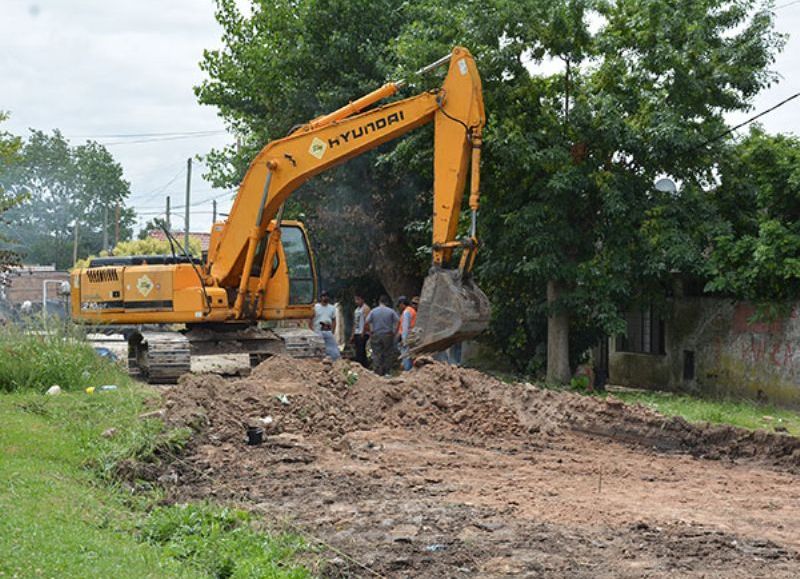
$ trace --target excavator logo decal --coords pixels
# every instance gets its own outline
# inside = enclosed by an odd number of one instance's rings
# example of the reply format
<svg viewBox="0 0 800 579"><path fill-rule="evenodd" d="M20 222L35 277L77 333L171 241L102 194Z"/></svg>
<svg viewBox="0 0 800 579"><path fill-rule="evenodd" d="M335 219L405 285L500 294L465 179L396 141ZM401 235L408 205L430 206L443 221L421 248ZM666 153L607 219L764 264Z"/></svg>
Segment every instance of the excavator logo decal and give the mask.
<svg viewBox="0 0 800 579"><path fill-rule="evenodd" d="M319 138L315 137L312 142L309 149L309 153L313 156L318 159L322 158L327 148L326 143Z"/></svg>
<svg viewBox="0 0 800 579"><path fill-rule="evenodd" d="M351 140L354 141L368 134L382 129L404 120L404 113L402 110L397 112L392 113L373 122L372 121L361 126L356 129L351 129L339 135L339 137L329 138L328 145L331 149L342 144L342 142L347 143ZM315 145L312 141L312 147Z"/></svg>
<svg viewBox="0 0 800 579"><path fill-rule="evenodd" d="M151 279L145 274L137 280L136 285L139 292L146 298L152 290L154 285Z"/></svg>

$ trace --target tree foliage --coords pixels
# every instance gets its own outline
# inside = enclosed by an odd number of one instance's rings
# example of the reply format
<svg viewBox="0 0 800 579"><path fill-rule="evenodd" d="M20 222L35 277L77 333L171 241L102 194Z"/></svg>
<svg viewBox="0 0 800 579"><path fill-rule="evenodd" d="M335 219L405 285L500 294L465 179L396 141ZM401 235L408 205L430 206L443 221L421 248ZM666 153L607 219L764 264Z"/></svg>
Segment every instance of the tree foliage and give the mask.
<svg viewBox="0 0 800 579"><path fill-rule="evenodd" d="M539 366L547 312L569 312L577 353L604 334L624 331L623 311L634 301L663 290L671 271L704 271L705 240L715 232L699 220L705 210L714 213L701 196L714 182L716 165L727 144L712 138L726 130L725 114L747 109L753 96L776 79L769 68L784 39L773 30L773 15L756 0L425 0L404 2L324 0L253 2L251 13L243 14L233 0L218 0L217 18L224 28L223 49L207 52L201 65L210 78L196 89L201 103L216 106L240 137L241 147L212 152L209 158L219 185L234 183L255 151L269 140L286 134L292 125L342 105L389 78L404 77L462 44L476 56L483 79L488 122L484 143L483 193L479 232L484 244L477 272L494 303L493 341L524 369ZM322 263L346 254L345 264L354 271L380 271L379 263L389 263L404 277L425 263L408 259L424 244L431 183L431 134L422 131L344 166L305 189L312 222L325 223ZM684 184L677 194L655 191L653 181L666 174ZM548 280L559 285L558 299L548 305L545 289ZM438 84L438 78L411 79L414 91ZM363 253L361 262L341 249L347 245ZM386 246L406 257L393 263Z"/></svg>
<svg viewBox="0 0 800 579"><path fill-rule="evenodd" d="M79 229L79 257L102 250L104 224L107 217L109 238L113 237L116 205L122 206L130 193L129 183L122 178L122 168L102 145L89 141L81 145L71 146L59 131L49 134L34 129L19 151L20 161L8 175L7 186L11 191L25 196L25 201L8 212L8 232L16 244L12 247L20 252L28 263L54 263L59 269L71 266L76 222ZM122 208L120 220L121 238L130 237L133 223L133 210Z"/></svg>
<svg viewBox="0 0 800 579"><path fill-rule="evenodd" d="M541 364L536 348L544 338L545 282L555 280L564 289L552 308L569 312L576 335L574 351L581 351L601 334L624 332L623 309L648 290L661 289L674 269L702 269L702 243L688 230L697 220L681 221L680 217L696 205L696 192L709 184L723 142L705 142L725 130L724 113L746 109L752 96L775 79L768 69L783 39L773 31L771 14L753 1L700 0L545 1L470 1L453 4L443 1L420 4L412 25L398 40L398 50L408 63L426 62L459 42L476 52L483 77L488 119L483 170L485 177L480 231L486 246L480 261L480 274L495 303L494 334L513 359ZM656 178L666 173L686 184L679 194L660 193L652 187ZM552 75L535 69L542 63L560 67Z"/></svg>
<svg viewBox="0 0 800 579"><path fill-rule="evenodd" d="M4 214L9 210L24 200L24 195L7 190L10 175L21 162L20 150L22 146L22 142L20 138L5 131L0 131L0 223L7 227L8 221ZM0 273L6 271L9 266L18 265L20 257L14 252L0 247ZM11 240L5 235L0 235L0 246L9 244ZM0 111L0 124L9 118L6 113Z"/></svg>
<svg viewBox="0 0 800 579"><path fill-rule="evenodd" d="M91 260L97 257L118 256L138 256L161 255L171 255L174 250L177 254L182 255L178 247L173 248L167 240L150 237L146 238L122 241L114 246L110 251L102 251L97 255L91 255L78 261L74 267L83 268L88 267ZM190 236L188 250L190 254L195 257L200 257L202 251L200 239ZM182 246L183 242L182 237L179 241Z"/></svg>
<svg viewBox="0 0 800 579"><path fill-rule="evenodd" d="M800 139L792 136L766 134L757 126L739 143L732 148L720 164L720 185L709 192L719 220L707 264L709 280L708 289L755 302L797 300L800 296Z"/></svg>

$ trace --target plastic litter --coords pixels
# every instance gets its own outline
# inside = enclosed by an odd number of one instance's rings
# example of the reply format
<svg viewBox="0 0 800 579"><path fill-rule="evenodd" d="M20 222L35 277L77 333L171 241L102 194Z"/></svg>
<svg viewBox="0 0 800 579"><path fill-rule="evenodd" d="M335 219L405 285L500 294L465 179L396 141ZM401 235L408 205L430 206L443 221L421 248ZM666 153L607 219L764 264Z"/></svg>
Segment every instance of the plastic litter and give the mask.
<svg viewBox="0 0 800 579"><path fill-rule="evenodd" d="M96 392L101 392L114 391L118 389L118 385L105 385L98 387L87 387L84 391L88 394L93 394Z"/></svg>
<svg viewBox="0 0 800 579"><path fill-rule="evenodd" d="M247 438L248 436L247 445L259 445L263 442L263 438L264 430L260 427L247 427Z"/></svg>

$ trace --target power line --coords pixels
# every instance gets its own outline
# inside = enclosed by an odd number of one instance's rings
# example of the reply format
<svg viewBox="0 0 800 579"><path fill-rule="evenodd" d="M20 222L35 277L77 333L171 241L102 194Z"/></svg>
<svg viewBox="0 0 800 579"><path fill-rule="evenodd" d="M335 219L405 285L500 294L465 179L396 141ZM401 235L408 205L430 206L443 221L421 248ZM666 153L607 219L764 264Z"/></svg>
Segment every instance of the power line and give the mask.
<svg viewBox="0 0 800 579"><path fill-rule="evenodd" d="M231 189L220 194L201 200L199 200L191 204L191 206L196 206L201 205L207 203L211 201L217 200L223 197L231 195L236 192L237 189Z"/></svg>
<svg viewBox="0 0 800 579"><path fill-rule="evenodd" d="M195 201L190 204L190 207L197 207L224 197L229 196L235 193L237 189L233 189L199 200ZM144 211L157 209L161 206L146 205L148 206L138 205L130 205L129 207L135 210L139 214L141 214L143 209ZM171 208L176 210L185 208L185 204L173 206Z"/></svg>
<svg viewBox="0 0 800 579"><path fill-rule="evenodd" d="M800 4L800 0L795 0L791 1L781 5L775 6L774 10L777 10L788 7L798 4Z"/></svg>
<svg viewBox="0 0 800 579"><path fill-rule="evenodd" d="M151 143L162 142L180 140L208 138L222 133L226 133L226 131L216 132L203 134L193 134L179 135L167 137L158 137L135 140L103 142L98 143L106 147L111 146Z"/></svg>
<svg viewBox="0 0 800 579"><path fill-rule="evenodd" d="M181 176L183 175L186 169L182 163L181 168L167 183L163 185L158 187L150 192L145 194L139 201L142 202L151 199L155 196L161 194ZM134 197L137 195L134 194L130 197Z"/></svg>
<svg viewBox="0 0 800 579"><path fill-rule="evenodd" d="M715 136L707 140L698 146L692 148L687 152L691 153L727 136L758 119L775 110L781 107L800 96L800 92L797 92L769 108L764 110L759 113ZM796 0L799 4L800 0Z"/></svg>
<svg viewBox="0 0 800 579"><path fill-rule="evenodd" d="M106 134L84 135L71 135L66 138L84 138L93 139L116 138L132 138L155 137L187 136L194 135L220 134L227 132L224 130L204 130L202 131L184 131L164 132L142 133L116 133Z"/></svg>

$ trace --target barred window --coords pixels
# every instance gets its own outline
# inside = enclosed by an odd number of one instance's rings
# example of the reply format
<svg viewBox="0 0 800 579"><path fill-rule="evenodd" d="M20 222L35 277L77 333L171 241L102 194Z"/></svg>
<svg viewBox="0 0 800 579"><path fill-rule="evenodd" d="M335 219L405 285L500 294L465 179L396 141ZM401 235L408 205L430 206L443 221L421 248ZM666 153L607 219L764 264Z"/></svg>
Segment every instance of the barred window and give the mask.
<svg viewBox="0 0 800 579"><path fill-rule="evenodd" d="M645 353L660 355L665 355L665 322L657 315L652 306L631 311L626 314L626 323L627 329L626 334L617 337L616 350L620 352Z"/></svg>

